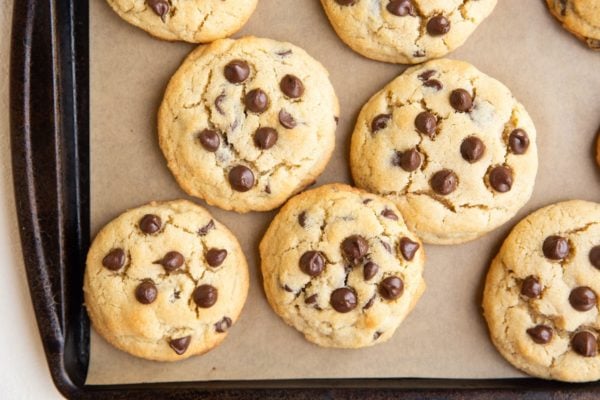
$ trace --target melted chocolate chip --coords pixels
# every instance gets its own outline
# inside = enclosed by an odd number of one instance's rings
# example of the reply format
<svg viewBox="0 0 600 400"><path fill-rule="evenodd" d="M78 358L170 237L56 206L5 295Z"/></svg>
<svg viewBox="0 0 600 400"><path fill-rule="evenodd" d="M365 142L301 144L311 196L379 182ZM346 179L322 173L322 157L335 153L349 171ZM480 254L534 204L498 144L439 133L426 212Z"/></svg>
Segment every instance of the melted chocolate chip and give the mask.
<svg viewBox="0 0 600 400"><path fill-rule="evenodd" d="M416 11L414 6L411 0L392 0L387 4L386 8L391 14L402 17L408 15L412 16L416 16Z"/></svg>
<svg viewBox="0 0 600 400"><path fill-rule="evenodd" d="M398 215L391 210L389 209L384 209L381 213L382 216L388 219L394 220L397 221L399 220Z"/></svg>
<svg viewBox="0 0 600 400"><path fill-rule="evenodd" d="M318 294L313 294L305 299L305 304L307 304L309 305L317 303Z"/></svg>
<svg viewBox="0 0 600 400"><path fill-rule="evenodd" d="M305 211L301 212L298 217L298 222L300 225L300 226L304 228L306 226L306 222L307 216Z"/></svg>
<svg viewBox="0 0 600 400"><path fill-rule="evenodd" d="M551 328L547 326L543 325L537 325L536 327L530 328L526 330L527 333L535 343L540 344L544 344L548 343L552 339L553 333Z"/></svg>
<svg viewBox="0 0 600 400"><path fill-rule="evenodd" d="M201 132L199 136L200 142L204 149L210 152L216 152L220 145L220 136L215 130L206 129Z"/></svg>
<svg viewBox="0 0 600 400"><path fill-rule="evenodd" d="M549 259L554 260L563 260L568 256L570 249L567 239L556 235L553 235L548 237L544 240L542 248L544 256Z"/></svg>
<svg viewBox="0 0 600 400"><path fill-rule="evenodd" d="M227 64L224 69L224 74L227 80L231 83L241 83L245 81L248 77L250 73L250 68L247 62L242 60L234 60Z"/></svg>
<svg viewBox="0 0 600 400"><path fill-rule="evenodd" d="M182 254L176 251L171 251L166 253L162 260L159 262L163 267L166 271L171 272L181 267L184 262L184 258Z"/></svg>
<svg viewBox="0 0 600 400"><path fill-rule="evenodd" d="M403 282L399 277L395 276L391 276L384 279L379 285L379 292L382 297L389 300L394 300L402 296L404 290L404 286Z"/></svg>
<svg viewBox="0 0 600 400"><path fill-rule="evenodd" d="M399 250L403 257L407 261L412 261L416 253L420 246L419 243L413 241L407 237L402 237L399 242Z"/></svg>
<svg viewBox="0 0 600 400"><path fill-rule="evenodd" d="M213 220L211 219L208 224L204 226L198 230L198 234L201 236L203 236L207 235L209 231L215 228L215 225Z"/></svg>
<svg viewBox="0 0 600 400"><path fill-rule="evenodd" d="M597 303L597 298L595 292L590 288L586 286L581 286L583 287L578 287L572 290L569 296L569 301L571 305L575 310L583 312L591 309L595 307Z"/></svg>
<svg viewBox="0 0 600 400"><path fill-rule="evenodd" d="M364 265L363 270L363 276L365 281L368 281L374 277L377 273L379 269L379 267L376 263L369 261Z"/></svg>
<svg viewBox="0 0 600 400"><path fill-rule="evenodd" d="M250 190L254 186L255 180L254 174L252 172L248 167L242 165L238 165L231 169L229 173L229 180L231 187L235 190L239 192L246 192Z"/></svg>
<svg viewBox="0 0 600 400"><path fill-rule="evenodd" d="M437 91L439 91L443 89L443 84L438 80L434 79L430 79L423 83L423 86L435 89Z"/></svg>
<svg viewBox="0 0 600 400"><path fill-rule="evenodd" d="M192 295L194 301L198 307L205 308L209 308L213 306L216 302L218 298L218 289L211 285L205 284L197 287L194 291Z"/></svg>
<svg viewBox="0 0 600 400"><path fill-rule="evenodd" d="M136 287L135 292L135 296L138 302L145 304L150 304L155 301L158 293L158 291L154 283L150 280L144 280Z"/></svg>
<svg viewBox="0 0 600 400"><path fill-rule="evenodd" d="M320 251L306 251L301 257L299 261L299 266L302 271L308 275L313 277L317 276L324 270L325 264L325 259Z"/></svg>
<svg viewBox="0 0 600 400"><path fill-rule="evenodd" d="M367 240L363 237L359 235L353 235L348 237L343 241L341 246L342 252L348 261L354 263L358 263L367 253L369 248Z"/></svg>
<svg viewBox="0 0 600 400"><path fill-rule="evenodd" d="M542 286L539 281L537 277L531 275L526 278L522 283L521 288L521 294L526 297L531 298L539 298L542 292Z"/></svg>
<svg viewBox="0 0 600 400"><path fill-rule="evenodd" d="M435 36L440 36L445 34L450 31L451 25L450 21L445 16L441 15L437 15L430 19L427 24L427 31L430 35Z"/></svg>
<svg viewBox="0 0 600 400"><path fill-rule="evenodd" d="M261 113L268 109L269 103L269 99L267 95L263 90L259 89L254 89L247 93L244 100L245 105L248 110L255 113Z"/></svg>
<svg viewBox="0 0 600 400"><path fill-rule="evenodd" d="M415 119L415 126L419 132L427 135L432 138L435 134L437 127L437 118L430 112L425 111L420 113L419 113Z"/></svg>
<svg viewBox="0 0 600 400"><path fill-rule="evenodd" d="M168 13L170 9L170 6L167 0L146 0L146 2L154 12L156 15L160 16L163 21L164 22Z"/></svg>
<svg viewBox="0 0 600 400"><path fill-rule="evenodd" d="M363 310L365 310L371 308L375 302L376 298L376 295L373 295L365 305L363 308Z"/></svg>
<svg viewBox="0 0 600 400"><path fill-rule="evenodd" d="M424 82L427 81L435 75L437 71L435 70L425 70L427 71L423 72L420 74L418 76L419 79Z"/></svg>
<svg viewBox="0 0 600 400"><path fill-rule="evenodd" d="M287 285L283 285L285 286L283 287L286 292L292 293L293 291L293 289L286 284Z"/></svg>
<svg viewBox="0 0 600 400"><path fill-rule="evenodd" d="M125 253L122 248L117 248L112 250L104 257L102 261L102 265L106 268L112 271L116 271L120 269L124 266L126 257Z"/></svg>
<svg viewBox="0 0 600 400"><path fill-rule="evenodd" d="M473 100L469 92L463 89L457 89L453 90L450 96L450 102L452 106L456 111L463 112L467 112L471 110L473 105Z"/></svg>
<svg viewBox="0 0 600 400"><path fill-rule="evenodd" d="M337 3L342 6L349 6L354 5L354 3L358 0L335 0L336 2Z"/></svg>
<svg viewBox="0 0 600 400"><path fill-rule="evenodd" d="M477 137L473 136L467 138L462 142L460 150L462 155L463 159L470 163L474 163L481 159L484 154L486 148L484 143Z"/></svg>
<svg viewBox="0 0 600 400"><path fill-rule="evenodd" d="M269 149L274 146L277 142L278 138L278 134L276 130L272 128L267 127L264 127L257 129L254 138L254 145L260 149L265 150Z"/></svg>
<svg viewBox="0 0 600 400"><path fill-rule="evenodd" d="M264 189L267 194L271 194L271 189L270 185L267 184L265 187L265 189Z"/></svg>
<svg viewBox="0 0 600 400"><path fill-rule="evenodd" d="M595 336L591 332L587 331L582 331L577 333L572 337L571 342L572 349L577 353L585 357L593 357L597 355L597 340Z"/></svg>
<svg viewBox="0 0 600 400"><path fill-rule="evenodd" d="M162 228L162 223L161 219L157 215L151 214L145 214L138 224L143 233L149 234L153 234L158 232Z"/></svg>
<svg viewBox="0 0 600 400"><path fill-rule="evenodd" d="M447 195L455 191L458 185L458 178L455 172L447 169L443 169L443 170L436 172L431 179L430 184L433 190L438 194L443 195Z"/></svg>
<svg viewBox="0 0 600 400"><path fill-rule="evenodd" d="M381 244L387 252L391 254L392 252L392 251L391 247L389 243L381 239L380 238L380 242Z"/></svg>
<svg viewBox="0 0 600 400"><path fill-rule="evenodd" d="M225 112L222 107L222 103L226 97L224 93L222 94L221 94L216 98L214 103L217 110L221 115L225 115Z"/></svg>
<svg viewBox="0 0 600 400"><path fill-rule="evenodd" d="M373 340L376 340L381 336L382 332L376 331L373 336Z"/></svg>
<svg viewBox="0 0 600 400"><path fill-rule="evenodd" d="M285 95L290 98L298 98L302 96L304 92L304 86L301 80L297 76L287 74L281 81L280 84L280 88Z"/></svg>
<svg viewBox="0 0 600 400"><path fill-rule="evenodd" d="M595 268L600 269L600 245L594 247L590 250L589 257L590 262Z"/></svg>
<svg viewBox="0 0 600 400"><path fill-rule="evenodd" d="M185 353L188 348L191 341L191 336L187 336L183 337L174 339L171 339L169 343L170 347L174 350L176 354L181 355Z"/></svg>
<svg viewBox="0 0 600 400"><path fill-rule="evenodd" d="M392 162L393 165L401 167L404 171L409 172L415 171L420 167L422 162L422 158L418 150L413 148L404 152L396 152Z"/></svg>
<svg viewBox="0 0 600 400"><path fill-rule="evenodd" d="M497 166L492 169L489 174L489 182L493 189L497 192L501 193L505 193L511 190L513 183L513 175L512 171L509 167L503 166Z"/></svg>
<svg viewBox="0 0 600 400"><path fill-rule="evenodd" d="M519 155L524 154L527 150L529 146L530 142L529 138L526 132L522 129L514 129L509 136L509 146L513 154Z"/></svg>
<svg viewBox="0 0 600 400"><path fill-rule="evenodd" d="M224 316L220 321L214 324L216 332L223 333L227 331L232 325L232 320L228 317Z"/></svg>
<svg viewBox="0 0 600 400"><path fill-rule="evenodd" d="M374 133L378 131L386 128L388 124L391 119L391 115L387 114L380 114L373 119L371 126L372 133Z"/></svg>
<svg viewBox="0 0 600 400"><path fill-rule="evenodd" d="M356 294L354 290L350 288L345 287L343 288L339 288L333 291L330 298L330 304L337 312L342 313L346 313L352 311L357 305L357 298Z"/></svg>
<svg viewBox="0 0 600 400"><path fill-rule="evenodd" d="M292 115L285 110L281 109L278 116L280 124L284 127L288 129L292 129L296 127L297 124L295 120Z"/></svg>
<svg viewBox="0 0 600 400"><path fill-rule="evenodd" d="M227 250L223 249L212 248L207 251L205 257L206 261L209 266L213 267L217 267L222 265L228 254Z"/></svg>

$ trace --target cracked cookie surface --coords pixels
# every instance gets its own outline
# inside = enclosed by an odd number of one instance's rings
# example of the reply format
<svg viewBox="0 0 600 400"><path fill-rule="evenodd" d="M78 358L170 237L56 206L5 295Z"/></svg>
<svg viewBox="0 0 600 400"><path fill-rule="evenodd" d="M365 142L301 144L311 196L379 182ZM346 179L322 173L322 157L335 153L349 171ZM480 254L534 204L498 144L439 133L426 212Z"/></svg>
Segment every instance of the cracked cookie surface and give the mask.
<svg viewBox="0 0 600 400"><path fill-rule="evenodd" d="M151 204L127 211L106 225L95 238L88 253L84 281L85 304L94 328L112 345L135 356L158 361L175 361L206 352L220 343L227 336L227 331L238 318L248 293L248 270L246 260L236 239L227 228L212 218L206 210L190 202L181 200Z"/></svg>
<svg viewBox="0 0 600 400"><path fill-rule="evenodd" d="M529 200L533 189L538 165L535 128L527 112L504 85L465 62L441 59L410 68L371 98L361 111L352 137L350 160L353 178L357 186L392 200L402 212L409 228L427 243L444 244L460 243L475 239L507 221Z"/></svg>
<svg viewBox="0 0 600 400"><path fill-rule="evenodd" d="M314 181L327 165L334 147L336 123L339 111L338 101L325 68L301 49L289 43L252 37L236 40L224 39L199 48L189 55L170 82L159 111L158 126L160 145L170 168L180 185L188 194L202 198L210 204L226 209L240 212L270 210L279 206L289 197Z"/></svg>
<svg viewBox="0 0 600 400"><path fill-rule="evenodd" d="M204 43L230 36L241 28L250 17L256 7L258 0L107 0L108 3L119 16L129 23L142 29L154 36L161 39L174 41L179 40L194 43Z"/></svg>
<svg viewBox="0 0 600 400"><path fill-rule="evenodd" d="M478 26L493 11L497 0L320 0L331 23L340 38L355 51L371 59L388 62L414 64L443 56L462 45Z"/></svg>
<svg viewBox="0 0 600 400"><path fill-rule="evenodd" d="M568 381L592 381L600 379L600 357L598 353L598 339L600 335L600 319L598 311L598 296L600 292L600 204L574 200L548 206L533 213L517 224L505 241L498 254L492 262L487 277L483 300L483 308L493 342L500 352L511 364L527 373L541 378Z"/></svg>
<svg viewBox="0 0 600 400"><path fill-rule="evenodd" d="M342 184L331 184L300 194L288 201L272 222L260 244L261 265L265 291L270 304L286 323L303 333L307 340L325 347L354 348L369 346L386 341L413 308L425 289L425 284L422 276L425 257L422 245L417 237L406 228L401 215L393 203L377 196Z"/></svg>
<svg viewBox="0 0 600 400"><path fill-rule="evenodd" d="M593 50L600 51L600 0L546 0L549 9L556 19L560 21L564 28L583 41Z"/></svg>

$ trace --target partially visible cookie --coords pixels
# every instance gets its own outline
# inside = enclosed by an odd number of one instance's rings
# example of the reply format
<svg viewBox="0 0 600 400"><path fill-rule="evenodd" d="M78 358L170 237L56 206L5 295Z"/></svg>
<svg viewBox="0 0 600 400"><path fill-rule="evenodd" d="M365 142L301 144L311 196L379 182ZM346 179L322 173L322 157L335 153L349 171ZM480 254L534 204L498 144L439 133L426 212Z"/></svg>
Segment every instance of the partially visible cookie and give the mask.
<svg viewBox="0 0 600 400"><path fill-rule="evenodd" d="M443 56L462 45L478 26L493 10L497 0L458 1L438 0L320 0L333 27L342 40L355 51L371 59L388 62L414 64Z"/></svg>
<svg viewBox="0 0 600 400"><path fill-rule="evenodd" d="M109 4L117 14L127 22L144 30L157 38L174 41L179 40L194 43L205 43L229 36L238 31L250 17L256 7L258 0L107 0Z"/></svg>
<svg viewBox="0 0 600 400"><path fill-rule="evenodd" d="M576 382L600 380L600 356L597 351L600 335L600 319L597 299L600 294L600 204L582 201L568 201L543 208L530 215L518 224L509 235L490 267L487 277L483 300L483 308L493 342L500 352L511 364L527 373L541 378Z"/></svg>
<svg viewBox="0 0 600 400"><path fill-rule="evenodd" d="M227 228L212 218L206 210L188 201L174 201L161 203L153 203L127 211L109 223L98 233L88 253L84 281L85 304L95 330L114 346L135 356L157 361L176 361L206 352L220 343L227 336L227 331L238 318L246 298L248 289L248 272L246 260L236 239Z"/></svg>
<svg viewBox="0 0 600 400"><path fill-rule="evenodd" d="M415 305L426 287L422 276L425 257L422 245L418 238L405 227L402 216L393 203L377 196L340 184L332 184L302 193L288 201L272 222L260 244L260 253L265 292L272 307L286 322L304 334L307 340L325 347L355 348L368 346L386 341Z"/></svg>
<svg viewBox="0 0 600 400"><path fill-rule="evenodd" d="M534 185L538 165L535 127L527 112L503 84L479 71L468 63L441 58L407 70L370 99L361 111L352 137L350 160L353 177L357 186L386 197L394 202L402 212L408 226L425 242L439 244L461 243L477 238L509 220L530 198Z"/></svg>
<svg viewBox="0 0 600 400"><path fill-rule="evenodd" d="M599 167L600 165L600 129L597 136L596 154L596 160Z"/></svg>
<svg viewBox="0 0 600 400"><path fill-rule="evenodd" d="M330 158L335 144L336 123L339 111L338 101L324 67L301 49L289 43L252 37L236 40L222 39L191 53L170 81L159 111L158 124L160 146L171 170L180 185L188 194L202 198L210 204L226 209L240 212L270 210L279 206L289 197L314 181L323 170Z"/></svg>
<svg viewBox="0 0 600 400"><path fill-rule="evenodd" d="M600 51L600 0L546 0L549 9L554 16L562 23L563 27L583 41L593 50Z"/></svg>

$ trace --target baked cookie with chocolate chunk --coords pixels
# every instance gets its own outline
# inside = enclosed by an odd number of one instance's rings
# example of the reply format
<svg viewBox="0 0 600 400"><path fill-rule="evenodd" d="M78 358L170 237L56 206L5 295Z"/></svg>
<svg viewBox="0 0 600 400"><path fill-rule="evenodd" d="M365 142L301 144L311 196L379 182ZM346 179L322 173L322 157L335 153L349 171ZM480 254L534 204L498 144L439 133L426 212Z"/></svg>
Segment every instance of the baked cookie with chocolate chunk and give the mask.
<svg viewBox="0 0 600 400"><path fill-rule="evenodd" d="M584 42L593 50L600 51L600 0L546 0L549 10L563 26L567 30Z"/></svg>
<svg viewBox="0 0 600 400"><path fill-rule="evenodd" d="M84 281L85 304L94 328L110 343L121 350L142 358L160 361L175 361L204 353L216 346L227 336L227 331L238 318L247 296L249 281L247 263L237 240L229 230L217 221L204 209L190 202L181 200L151 204L127 211L106 225L95 238L88 253Z"/></svg>
<svg viewBox="0 0 600 400"><path fill-rule="evenodd" d="M477 238L509 220L530 198L534 186L538 163L535 127L527 112L503 84L479 71L468 63L441 58L407 70L370 99L361 111L352 137L350 158L352 173L357 186L386 197L396 204L404 216L408 227L427 243L444 244L462 243Z"/></svg>
<svg viewBox="0 0 600 400"><path fill-rule="evenodd" d="M305 192L291 199L280 211L270 225L260 244L260 253L264 287L269 303L285 322L298 330L310 341L324 347L353 348L370 346L388 340L399 325L414 307L426 287L422 276L425 257L422 243L404 224L402 216L393 203L380 197L340 184L332 184Z"/></svg>
<svg viewBox="0 0 600 400"><path fill-rule="evenodd" d="M124 20L158 38L173 41L185 41L193 43L206 43L232 35L240 29L247 21L255 10L258 0L107 0L112 9Z"/></svg>
<svg viewBox="0 0 600 400"><path fill-rule="evenodd" d="M253 37L246 37L238 40L222 39L191 53L170 81L159 111L158 124L159 142L170 169L180 185L188 194L202 198L212 205L239 212L271 210L279 206L295 193L314 181L326 166L334 149L336 124L339 111L338 101L324 67L301 49L289 43Z"/></svg>
<svg viewBox="0 0 600 400"><path fill-rule="evenodd" d="M598 304L600 293L600 204L574 200L548 206L533 213L517 224L505 241L498 254L492 262L487 277L483 299L483 309L492 340L499 351L511 364L529 374L540 378L574 382L594 381L600 379L600 356L598 352L600 333L600 318Z"/></svg>
<svg viewBox="0 0 600 400"><path fill-rule="evenodd" d="M490 15L496 5L497 0L324 0L320 0L333 27L340 38L355 51L369 58L380 61L396 63L413 64L444 56L462 45L482 21Z"/></svg>

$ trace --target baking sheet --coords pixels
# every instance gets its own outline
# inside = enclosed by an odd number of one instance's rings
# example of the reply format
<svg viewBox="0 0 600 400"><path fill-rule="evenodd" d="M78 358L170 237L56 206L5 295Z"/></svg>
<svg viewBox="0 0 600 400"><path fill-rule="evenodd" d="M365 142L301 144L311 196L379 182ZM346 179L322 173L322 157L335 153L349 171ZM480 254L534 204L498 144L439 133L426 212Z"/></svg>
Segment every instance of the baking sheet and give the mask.
<svg viewBox="0 0 600 400"><path fill-rule="evenodd" d="M563 30L550 15L541 0L500 0L496 9L461 49L448 57L469 61L484 72L504 82L527 108L537 126L541 165L532 199L513 220L479 240L459 246L426 246L427 259L425 277L428 287L416 308L387 343L360 350L323 349L304 340L298 332L284 324L269 307L263 294L257 247L275 212L242 215L207 207L238 236L248 259L251 277L249 297L240 319L222 345L207 354L172 364L143 361L116 350L92 331L88 384L108 384L174 381L373 377L504 378L524 376L503 360L490 343L480 307L483 280L489 262L512 226L529 212L552 202L573 198L600 201L600 173L593 161L592 143L600 123L600 53L591 52ZM156 113L168 80L193 45L159 41L120 20L103 0L93 0L90 5L91 37L91 209L92 235L124 210L150 201L186 197L171 176L156 141ZM372 61L355 54L335 36L317 0L260 0L258 9L238 37L247 34L289 41L304 48L328 68L342 107L334 156L318 183L350 182L348 155L350 136L359 109L369 97L401 72L405 67Z"/></svg>

